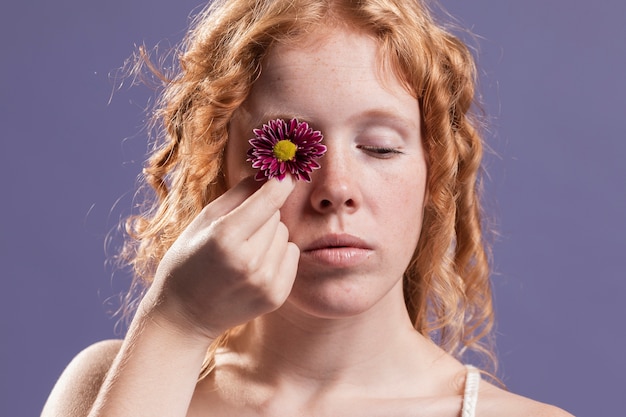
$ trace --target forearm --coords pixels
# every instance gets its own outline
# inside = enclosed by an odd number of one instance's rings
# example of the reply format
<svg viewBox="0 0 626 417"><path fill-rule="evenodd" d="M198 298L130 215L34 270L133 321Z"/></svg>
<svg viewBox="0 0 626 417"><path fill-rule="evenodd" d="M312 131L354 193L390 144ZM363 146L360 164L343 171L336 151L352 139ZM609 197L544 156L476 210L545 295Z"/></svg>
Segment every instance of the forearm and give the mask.
<svg viewBox="0 0 626 417"><path fill-rule="evenodd" d="M251 179L242 182L205 207L179 236L161 259L152 283L139 308L137 315L97 397L89 417L109 417L186 416L207 350L214 339L225 331L276 309L282 305L291 291L299 260L299 248L288 240L288 230L280 220L280 208L295 187L295 179L268 181L260 187Z"/></svg>
<svg viewBox="0 0 626 417"><path fill-rule="evenodd" d="M88 417L112 417L185 416L194 391L199 373L209 345L211 341L188 335L168 324L154 319L140 309L129 331L120 351L109 372L90 413Z"/></svg>

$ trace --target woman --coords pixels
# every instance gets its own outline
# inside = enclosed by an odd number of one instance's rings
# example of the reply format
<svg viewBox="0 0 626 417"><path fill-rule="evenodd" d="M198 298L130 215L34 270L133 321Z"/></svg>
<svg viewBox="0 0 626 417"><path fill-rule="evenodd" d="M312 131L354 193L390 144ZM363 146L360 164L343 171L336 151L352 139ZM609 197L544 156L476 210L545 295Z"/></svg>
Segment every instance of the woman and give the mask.
<svg viewBox="0 0 626 417"><path fill-rule="evenodd" d="M157 197L154 207L130 221L132 240L125 250L138 279L148 285L124 340L100 342L81 353L62 375L44 409L43 416L235 416L239 415L338 416L567 416L560 410L506 392L480 379L478 372L459 361L466 350L492 357L487 341L493 320L486 254L482 238L477 190L482 145L469 111L474 95L474 67L470 54L461 42L436 25L422 3L408 0L334 1L233 1L216 2L198 16L184 46L178 75L168 83L157 113L164 126L163 143L155 150L144 172ZM291 140L300 134L314 152L302 161ZM303 169L284 174L276 167L292 163ZM262 144L277 137L270 148L263 153ZM263 155L275 163L262 163Z"/></svg>

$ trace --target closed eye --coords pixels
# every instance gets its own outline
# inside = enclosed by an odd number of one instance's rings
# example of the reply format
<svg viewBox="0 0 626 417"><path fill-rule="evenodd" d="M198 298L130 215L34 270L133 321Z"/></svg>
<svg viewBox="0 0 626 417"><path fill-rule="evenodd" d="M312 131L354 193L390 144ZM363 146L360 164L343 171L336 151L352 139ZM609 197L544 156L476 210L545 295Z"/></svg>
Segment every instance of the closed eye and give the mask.
<svg viewBox="0 0 626 417"><path fill-rule="evenodd" d="M365 151L372 154L377 157L382 158L389 158L396 154L403 154L403 152L396 148L384 147L371 146L365 145L358 145L357 148Z"/></svg>

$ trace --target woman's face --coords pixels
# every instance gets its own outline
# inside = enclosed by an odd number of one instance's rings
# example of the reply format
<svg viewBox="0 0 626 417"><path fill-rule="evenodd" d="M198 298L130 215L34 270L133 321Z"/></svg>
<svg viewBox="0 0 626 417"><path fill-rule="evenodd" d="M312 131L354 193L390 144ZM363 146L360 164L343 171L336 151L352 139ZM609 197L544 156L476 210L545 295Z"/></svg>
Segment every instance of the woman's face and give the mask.
<svg viewBox="0 0 626 417"><path fill-rule="evenodd" d="M248 98L233 118L226 153L227 181L230 188L244 177L255 174L245 156L253 129L272 119L297 117L323 133L327 152L319 161L322 167L313 173L311 183L300 181L281 210L281 218L290 231L290 238L301 250L298 274L291 294L286 305L319 317L343 317L358 314L378 305L403 305L402 276L415 250L421 229L427 171L420 131L420 110L417 100L406 91L392 73L381 70L375 41L364 35L349 31L328 28L325 34L301 46L274 48L266 58L260 78L256 81Z"/></svg>

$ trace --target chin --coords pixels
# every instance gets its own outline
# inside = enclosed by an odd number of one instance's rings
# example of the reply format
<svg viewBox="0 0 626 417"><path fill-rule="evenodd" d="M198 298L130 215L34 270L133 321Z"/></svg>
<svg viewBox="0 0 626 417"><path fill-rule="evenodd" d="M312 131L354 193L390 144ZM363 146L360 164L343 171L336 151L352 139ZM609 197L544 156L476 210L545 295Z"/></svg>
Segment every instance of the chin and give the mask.
<svg viewBox="0 0 626 417"><path fill-rule="evenodd" d="M370 310L383 299L385 299L393 286L392 284L386 288L378 281L376 287L372 286L374 277L359 277L359 279L351 279L344 277L339 279L335 278L319 278L315 279L297 278L287 302L290 306L309 316L325 319L337 319L355 317ZM401 289L399 302L404 303Z"/></svg>

